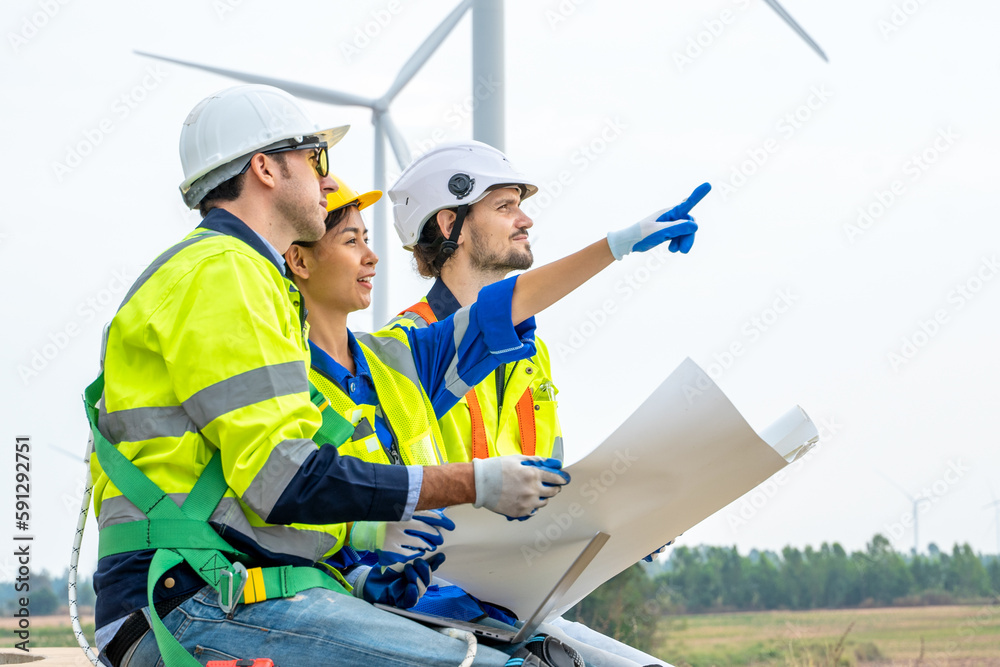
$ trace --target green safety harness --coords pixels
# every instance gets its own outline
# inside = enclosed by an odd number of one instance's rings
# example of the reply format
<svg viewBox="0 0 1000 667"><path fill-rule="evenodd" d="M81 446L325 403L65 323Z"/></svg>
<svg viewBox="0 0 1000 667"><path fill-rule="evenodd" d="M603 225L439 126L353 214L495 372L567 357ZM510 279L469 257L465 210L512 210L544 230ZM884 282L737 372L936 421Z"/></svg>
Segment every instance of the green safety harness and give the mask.
<svg viewBox="0 0 1000 667"><path fill-rule="evenodd" d="M98 427L98 405L104 390L104 372L85 390L84 402L94 441L94 449L101 467L111 481L148 519L103 527L99 534L99 558L127 552L156 549L147 577L147 592L152 629L166 667L200 667L200 663L179 643L161 621L154 605L153 594L155 585L168 570L186 561L201 578L219 594L219 607L230 616L239 602L247 604L274 598L290 597L306 589L321 588L347 594L350 588L339 572L330 568L330 573L313 567L284 566L248 569L236 559L247 556L226 542L207 522L229 487L222 470L221 451L217 448L181 507L103 436ZM310 382L310 399L321 411L323 424L312 439L319 443L341 444L352 436L355 427L331 408L325 397Z"/></svg>

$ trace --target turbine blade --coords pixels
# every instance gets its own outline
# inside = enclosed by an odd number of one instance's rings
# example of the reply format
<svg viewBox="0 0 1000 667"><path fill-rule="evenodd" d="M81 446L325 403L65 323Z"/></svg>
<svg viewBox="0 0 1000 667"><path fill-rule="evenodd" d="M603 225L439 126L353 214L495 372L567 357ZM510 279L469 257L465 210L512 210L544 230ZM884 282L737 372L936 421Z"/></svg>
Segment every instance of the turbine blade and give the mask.
<svg viewBox="0 0 1000 667"><path fill-rule="evenodd" d="M422 67L463 16L471 5L471 0L463 0L459 4L425 40L417 49L401 69L395 80L380 100L384 108L389 104L402 89Z"/></svg>
<svg viewBox="0 0 1000 667"><path fill-rule="evenodd" d="M135 50L135 54L206 71L249 83L263 84L278 87L299 98L338 105L356 106L372 108L376 102L372 99L330 89L297 82L228 69L172 58Z"/></svg>
<svg viewBox="0 0 1000 667"><path fill-rule="evenodd" d="M388 138L394 154L401 170L405 169L407 165L411 162L411 154L405 139L400 131L391 118L388 112L383 112L381 116L384 132Z"/></svg>
<svg viewBox="0 0 1000 667"><path fill-rule="evenodd" d="M829 59L821 48L776 0L764 0L825 62L829 62Z"/></svg>

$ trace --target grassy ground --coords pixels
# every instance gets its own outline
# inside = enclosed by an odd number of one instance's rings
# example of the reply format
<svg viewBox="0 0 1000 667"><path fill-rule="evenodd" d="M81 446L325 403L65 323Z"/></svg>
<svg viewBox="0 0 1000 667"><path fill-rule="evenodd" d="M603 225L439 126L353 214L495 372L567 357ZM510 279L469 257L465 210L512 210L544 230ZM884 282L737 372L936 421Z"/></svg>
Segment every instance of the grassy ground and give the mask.
<svg viewBox="0 0 1000 667"><path fill-rule="evenodd" d="M30 647L32 651L42 647L77 647L78 643L72 629L68 612L46 616L32 616L29 630L30 634ZM0 648L5 649L11 648L20 640L15 633L17 629L17 618L9 617L0 617ZM82 626L87 637L93 641L95 627L92 614L85 614L81 619Z"/></svg>
<svg viewBox="0 0 1000 667"><path fill-rule="evenodd" d="M714 614L666 618L661 628L660 651L654 652L678 667L704 667L738 665L780 666L871 665L918 665L931 667L1000 666L1000 606L945 606L880 609Z"/></svg>
<svg viewBox="0 0 1000 667"><path fill-rule="evenodd" d="M1000 667L1000 606L944 606L880 609L712 614L665 618L660 630L660 648L652 652L679 667L717 667L742 666L777 667L864 666L869 665L937 667ZM67 615L61 615L32 618L31 647L77 646ZM0 632L6 635L0 647L9 648L16 641L11 633L16 624L16 619L0 618ZM83 618L86 635L93 639L93 619Z"/></svg>

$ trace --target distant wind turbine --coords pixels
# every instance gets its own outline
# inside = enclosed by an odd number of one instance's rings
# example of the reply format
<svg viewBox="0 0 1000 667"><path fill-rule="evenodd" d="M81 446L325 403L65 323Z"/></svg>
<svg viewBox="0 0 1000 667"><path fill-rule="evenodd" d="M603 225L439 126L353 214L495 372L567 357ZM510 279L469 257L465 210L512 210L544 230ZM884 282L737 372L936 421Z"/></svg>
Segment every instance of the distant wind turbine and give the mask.
<svg viewBox="0 0 1000 667"><path fill-rule="evenodd" d="M912 511L914 526L914 544L912 552L915 557L918 554L919 536L919 504L921 500L925 500L926 496L913 496L900 485L883 473L879 472L882 477L896 488L908 498L912 503Z"/></svg>
<svg viewBox="0 0 1000 667"><path fill-rule="evenodd" d="M997 499L993 491L992 486L990 486L990 491L992 502L983 506L983 510L992 507L995 509L995 520L997 535L997 554L1000 558L1000 500Z"/></svg>

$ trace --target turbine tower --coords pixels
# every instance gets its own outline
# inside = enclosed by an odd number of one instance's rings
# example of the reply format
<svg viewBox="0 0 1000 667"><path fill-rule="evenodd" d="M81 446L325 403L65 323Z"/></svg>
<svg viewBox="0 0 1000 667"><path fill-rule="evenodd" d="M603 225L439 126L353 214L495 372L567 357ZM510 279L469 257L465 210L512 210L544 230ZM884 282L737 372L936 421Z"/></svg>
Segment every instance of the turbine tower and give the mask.
<svg viewBox="0 0 1000 667"><path fill-rule="evenodd" d="M900 485L883 473L878 473L887 481L899 490L906 497L912 502L912 511L914 530L914 543L912 553L915 557L918 553L919 537L919 504L921 500L926 500L925 496L913 496Z"/></svg>
<svg viewBox="0 0 1000 667"><path fill-rule="evenodd" d="M997 499L993 491L992 487L990 487L990 491L992 500L993 501L982 507L985 509L992 507L995 509L995 520L997 535L997 555L1000 559L1000 500Z"/></svg>

